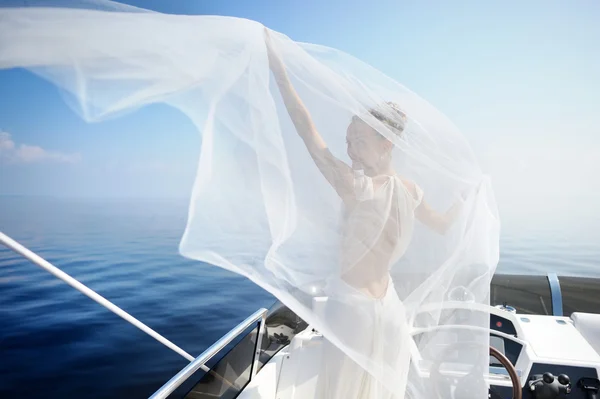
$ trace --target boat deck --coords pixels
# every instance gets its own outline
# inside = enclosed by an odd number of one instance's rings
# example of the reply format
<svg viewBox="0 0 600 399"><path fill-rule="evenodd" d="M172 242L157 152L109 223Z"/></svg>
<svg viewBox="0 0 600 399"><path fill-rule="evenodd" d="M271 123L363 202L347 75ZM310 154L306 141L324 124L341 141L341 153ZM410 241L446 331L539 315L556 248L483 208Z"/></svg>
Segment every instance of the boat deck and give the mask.
<svg viewBox="0 0 600 399"><path fill-rule="evenodd" d="M500 274L493 277L490 300L492 305L510 305L520 314L563 315L569 317L573 312L600 313L600 278L595 279L576 277L569 277L517 275L506 275ZM211 372L204 374L184 398L189 399L232 399L244 392L244 398L271 397L267 394L260 394L256 389L244 390L250 380L258 328L253 328L213 366ZM307 324L278 301L271 309L266 321L267 331L262 341L259 362L259 369L273 358L285 354L279 351L287 345L293 337L306 329ZM276 366L280 363L271 361L271 369L265 374L277 373ZM268 384L262 384L263 388L271 386Z"/></svg>

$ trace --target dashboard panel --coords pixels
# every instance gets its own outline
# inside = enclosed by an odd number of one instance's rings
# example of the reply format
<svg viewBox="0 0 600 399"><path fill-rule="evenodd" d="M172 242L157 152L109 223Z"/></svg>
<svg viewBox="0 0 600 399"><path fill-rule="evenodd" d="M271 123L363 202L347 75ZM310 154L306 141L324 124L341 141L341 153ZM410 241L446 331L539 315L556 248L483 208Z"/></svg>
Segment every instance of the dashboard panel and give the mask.
<svg viewBox="0 0 600 399"><path fill-rule="evenodd" d="M490 330L493 330L517 337L517 331L513 323L509 320L492 313L490 316Z"/></svg>
<svg viewBox="0 0 600 399"><path fill-rule="evenodd" d="M529 382L532 376L542 374L546 372L550 372L555 376L562 374L566 374L571 378L572 391L566 396L570 399L589 399L588 393L579 386L578 381L582 378L587 378L591 377L598 378L597 372L594 368L573 366L554 365L552 364L534 363L530 372L525 381ZM500 399L512 399L512 388L504 386L496 386L492 385L491 391L495 393L491 398ZM523 399L536 399L535 394L529 390L527 383L523 391Z"/></svg>
<svg viewBox="0 0 600 399"><path fill-rule="evenodd" d="M490 345L506 356L513 365L516 365L518 359L523 349L523 345L493 333L496 331L512 336L517 337L517 331L513 322L508 319L492 313L490 316ZM501 366L499 362L494 358L490 356L490 366Z"/></svg>
<svg viewBox="0 0 600 399"><path fill-rule="evenodd" d="M562 398L565 393L556 391L557 396L546 396L551 386L560 386L570 391L566 397L573 399L590 399L590 392L600 386L598 379L600 367L596 368L594 364L600 365L600 357L593 351L568 318L536 315L518 315L509 311L505 315L493 311L490 315L490 344L506 356L513 365L519 365L517 371L526 374L521 376L523 399L537 399L539 387L546 392L543 397ZM491 397L495 399L512 398L512 389L504 384L496 385L491 384ZM490 371L494 374L502 374L498 368L502 366L494 359L490 359ZM570 383L561 383L558 376L562 374L568 376ZM545 372L551 374L549 382L542 378ZM529 386L533 383L537 389L532 390ZM552 364L559 359L561 364ZM510 335L521 342L512 340Z"/></svg>
<svg viewBox="0 0 600 399"><path fill-rule="evenodd" d="M517 342L512 341L503 337L497 335L492 332L490 334L490 345L505 355L512 364L516 365L519 357L524 346ZM490 358L490 366L501 366L499 362L494 358Z"/></svg>

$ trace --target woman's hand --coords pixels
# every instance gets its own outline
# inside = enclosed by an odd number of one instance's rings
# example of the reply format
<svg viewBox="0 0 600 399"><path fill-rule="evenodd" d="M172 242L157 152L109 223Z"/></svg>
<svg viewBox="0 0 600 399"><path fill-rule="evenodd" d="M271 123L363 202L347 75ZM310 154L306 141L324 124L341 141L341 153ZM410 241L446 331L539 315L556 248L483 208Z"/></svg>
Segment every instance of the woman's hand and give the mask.
<svg viewBox="0 0 600 399"><path fill-rule="evenodd" d="M264 34L267 53L269 63L269 67L274 74L277 79L282 78L286 76L286 72L285 67L279 55L276 50L272 39L269 31L265 26L264 30Z"/></svg>

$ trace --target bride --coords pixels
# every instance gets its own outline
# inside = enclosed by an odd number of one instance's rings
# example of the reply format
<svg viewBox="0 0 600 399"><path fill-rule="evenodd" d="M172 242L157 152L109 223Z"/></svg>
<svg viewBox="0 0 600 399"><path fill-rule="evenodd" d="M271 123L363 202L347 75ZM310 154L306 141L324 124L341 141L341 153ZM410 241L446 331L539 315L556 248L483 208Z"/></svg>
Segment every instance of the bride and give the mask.
<svg viewBox="0 0 600 399"><path fill-rule="evenodd" d="M276 296L301 317L316 326L327 339L317 387L321 399L402 398L407 387L412 343L430 359L441 353L439 343L448 343L445 327L456 321L439 318L435 310L425 322L431 337L413 341L408 331L418 312L427 306L437 308L455 288L468 287L477 305L489 303L489 279L498 261L498 225L493 194L465 140L448 120L427 103L378 71L340 51L278 39L257 22L234 18L203 16L180 16L124 9L119 3L74 1L73 7L44 7L0 8L0 69L23 67L57 85L86 122L98 121L154 103L164 103L184 113L202 135L199 164L180 252L187 257L242 274ZM442 214L433 210L424 198L433 202L433 190L447 193L478 184L463 212L461 201ZM402 145L403 153L432 162L407 165L418 177L419 184L394 171L393 152ZM295 132L282 129L278 104L269 86L268 67L272 73ZM338 131L345 117L348 164L333 156L342 140L330 139L331 152L323 138ZM325 118L310 114L287 75L291 70L313 97L305 102L321 109ZM326 281L325 319L314 311L308 290ZM417 220L444 237L412 238ZM488 319L473 312L461 325L488 328ZM421 135L406 149L407 119ZM487 363L487 348L484 344L476 359ZM399 261L420 267L415 278L410 267L400 267ZM341 225L332 215L343 205ZM404 108L380 99L395 98ZM298 148L296 132L306 146ZM489 340L487 332L480 337L482 344ZM284 63L278 52L291 56ZM409 388L423 381L416 377ZM430 398L425 392L412 397ZM316 168L329 184L322 182Z"/></svg>
<svg viewBox="0 0 600 399"><path fill-rule="evenodd" d="M393 394L353 360L358 358L370 365L372 370L393 370L406 375L409 365L408 349L400 345L408 339L403 307L390 276L390 269L403 255L410 243L415 219L443 235L460 211L462 202L458 202L444 214L437 213L425 202L422 189L414 182L404 178L395 172L392 165L392 151L395 145L371 125L379 123L397 136L402 136L407 118L397 105L389 102L367 110L363 115L354 115L346 131L347 153L353 165L348 165L333 155L312 121L311 116L293 86L269 33L265 29L265 37L270 66L289 115L296 130L321 173L337 193L345 206L341 229L340 260L339 274L330 278L326 290L328 298L325 316L344 346L353 352L350 357L328 341L325 346L316 397L325 399L392 398ZM406 379L390 375L391 381Z"/></svg>

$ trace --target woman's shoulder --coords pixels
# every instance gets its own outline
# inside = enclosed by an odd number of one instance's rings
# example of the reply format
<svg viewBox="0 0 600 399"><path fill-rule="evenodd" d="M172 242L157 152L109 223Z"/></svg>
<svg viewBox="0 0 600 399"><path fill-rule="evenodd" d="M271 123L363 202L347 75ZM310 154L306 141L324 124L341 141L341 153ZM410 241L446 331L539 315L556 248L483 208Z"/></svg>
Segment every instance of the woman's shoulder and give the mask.
<svg viewBox="0 0 600 399"><path fill-rule="evenodd" d="M397 174L397 178L404 187L408 193L418 204L422 201L423 195L423 191L418 184L411 180L398 175Z"/></svg>

